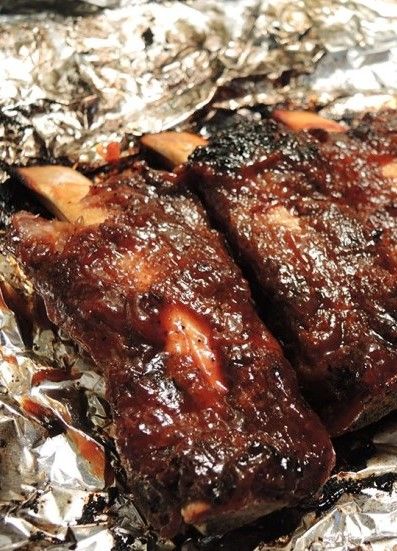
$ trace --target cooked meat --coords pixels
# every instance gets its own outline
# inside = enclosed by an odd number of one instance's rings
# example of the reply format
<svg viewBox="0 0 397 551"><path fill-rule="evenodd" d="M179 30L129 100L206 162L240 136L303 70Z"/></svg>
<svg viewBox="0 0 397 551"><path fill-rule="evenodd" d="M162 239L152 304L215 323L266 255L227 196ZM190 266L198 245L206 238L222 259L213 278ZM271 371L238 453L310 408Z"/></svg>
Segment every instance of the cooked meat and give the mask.
<svg viewBox="0 0 397 551"><path fill-rule="evenodd" d="M195 198L174 185L174 177L151 172L142 164L136 164L133 169L90 188L89 195L80 201L80 218L74 222L49 221L24 212L15 216L9 242L10 248L26 269L44 300L50 319L85 348L104 374L116 429L116 442L139 506L154 527L166 536L172 536L192 524L204 531L222 531L314 494L327 478L333 465L333 452L328 435L317 417L300 398L294 372L282 355L281 349L255 313L247 285L229 256L219 235L210 229L203 211ZM56 200L53 208L60 212L65 190L56 194L53 185L49 192ZM92 221L91 212L99 213L107 212L105 221L88 225L83 220ZM73 200L73 192L72 188L67 198L69 221ZM38 176L24 173L24 179Z"/></svg>
<svg viewBox="0 0 397 551"><path fill-rule="evenodd" d="M365 425L379 418L397 406L397 113L390 112L366 116L347 131L340 125L324 125L315 117L305 121L300 112L295 119L293 113L277 112L276 117L298 132L292 132L283 123L270 120L254 123L241 123L213 137L207 147L196 149L182 175L191 182L202 198L211 216L223 231L258 290L263 302L265 319L278 338L282 340L306 395L334 435Z"/></svg>

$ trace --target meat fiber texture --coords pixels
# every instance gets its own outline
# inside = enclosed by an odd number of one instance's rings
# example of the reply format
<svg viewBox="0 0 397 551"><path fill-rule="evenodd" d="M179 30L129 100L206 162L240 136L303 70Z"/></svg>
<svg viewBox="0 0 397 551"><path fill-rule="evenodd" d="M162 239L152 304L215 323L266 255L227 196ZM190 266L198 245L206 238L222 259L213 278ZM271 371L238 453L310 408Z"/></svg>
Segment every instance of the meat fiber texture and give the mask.
<svg viewBox="0 0 397 551"><path fill-rule="evenodd" d="M336 124L330 131L318 128L293 132L271 118L257 122L241 122L214 136L206 147L197 149L190 158L189 166L182 170L182 177L190 182L203 200L213 220L225 233L243 268L251 279L268 325L284 345L286 353L295 368L304 393L334 435L363 426L381 417L397 406L397 117L396 111L386 111L353 121L349 130L340 133ZM282 113L285 120L300 123L303 116Z"/></svg>
<svg viewBox="0 0 397 551"><path fill-rule="evenodd" d="M81 200L81 218L74 223L49 220L24 212L14 215L9 247L25 268L45 302L49 318L86 350L104 374L116 429L116 443L139 507L153 526L164 536L173 536L192 524L205 532L221 532L279 508L296 503L316 493L329 475L334 461L334 453L328 436L320 421L300 396L294 372L283 355L280 346L256 315L247 284L226 251L222 237L210 228L199 202L187 191L181 192L173 176L153 172L141 163L92 187L88 196ZM84 224L85 213L97 213L106 210L102 223Z"/></svg>

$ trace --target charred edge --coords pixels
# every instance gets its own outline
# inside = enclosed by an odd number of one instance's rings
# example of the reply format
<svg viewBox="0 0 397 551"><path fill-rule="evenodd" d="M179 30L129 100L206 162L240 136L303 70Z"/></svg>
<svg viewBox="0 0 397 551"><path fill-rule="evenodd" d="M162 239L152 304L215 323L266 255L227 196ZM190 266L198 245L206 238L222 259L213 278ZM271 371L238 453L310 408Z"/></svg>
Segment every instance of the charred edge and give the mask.
<svg viewBox="0 0 397 551"><path fill-rule="evenodd" d="M293 162L309 162L314 160L318 154L318 150L316 146L310 143L302 144L294 134L282 130L276 122L269 120L254 122L250 120L238 121L235 125L216 133L207 146L197 148L189 158L187 163L191 166L197 163L206 165L218 172L233 175L241 168L258 160L264 156L277 152L281 154Z"/></svg>

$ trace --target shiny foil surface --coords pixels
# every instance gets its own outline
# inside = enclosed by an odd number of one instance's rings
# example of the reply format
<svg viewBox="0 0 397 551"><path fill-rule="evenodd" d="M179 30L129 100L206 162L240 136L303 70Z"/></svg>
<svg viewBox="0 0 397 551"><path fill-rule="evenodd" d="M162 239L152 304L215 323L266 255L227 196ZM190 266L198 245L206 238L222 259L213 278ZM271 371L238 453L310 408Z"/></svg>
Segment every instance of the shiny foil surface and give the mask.
<svg viewBox="0 0 397 551"><path fill-rule="evenodd" d="M11 165L62 158L67 163L102 163L99 146L118 141L125 155L131 153L135 138L143 133L196 125L208 132L207 121L217 112L267 106L286 101L308 108L318 107L325 116L341 117L344 113L397 105L397 3L391 1L267 0L209 0L156 2L126 0L2 1L0 7L0 179L6 179ZM11 312L6 300L0 299L0 550L21 549L133 550L178 549L189 551L224 549L258 550L395 550L397 545L397 415L393 415L366 431L344 437L336 446L340 459L337 471L318 500L304 505L298 510L278 514L271 522L264 520L219 539L192 537L177 543L160 541L149 531L123 486L123 475L113 443L111 413L104 397L104 382L81 351L45 319L35 314L35 298L30 284L6 252L0 256L1 285L11 293L17 289L26 310ZM31 322L24 324L24 312Z"/></svg>

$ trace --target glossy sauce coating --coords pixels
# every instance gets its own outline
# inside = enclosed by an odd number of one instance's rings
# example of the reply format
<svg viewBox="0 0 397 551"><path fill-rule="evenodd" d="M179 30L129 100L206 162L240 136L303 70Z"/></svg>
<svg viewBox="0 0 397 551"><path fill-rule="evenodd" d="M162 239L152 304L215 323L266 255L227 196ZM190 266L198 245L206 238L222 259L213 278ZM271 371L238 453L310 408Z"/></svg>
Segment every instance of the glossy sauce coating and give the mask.
<svg viewBox="0 0 397 551"><path fill-rule="evenodd" d="M397 369L397 180L383 172L385 165L392 173L391 163L397 156L397 116L395 112L386 112L354 122L351 130L342 133L316 129L295 133L273 120L238 125L214 137L207 147L196 150L182 176L192 183L260 289L265 308L265 320L284 344L306 394L334 435L373 421L396 407Z"/></svg>
<svg viewBox="0 0 397 551"><path fill-rule="evenodd" d="M118 448L140 506L150 521L162 534L170 536L182 530L185 522L220 531L301 499L316 492L327 477L333 464L333 450L324 428L299 395L294 373L283 356L279 345L256 315L246 283L228 254L219 235L210 228L198 201L186 192L182 194L174 185L172 177L154 173L138 163L132 170L111 178L94 188L82 204L82 208L107 207L110 216L103 224L88 226L47 220L25 213L14 216L10 248L22 262L44 298L49 317L88 351L105 375L108 396L115 418Z"/></svg>

